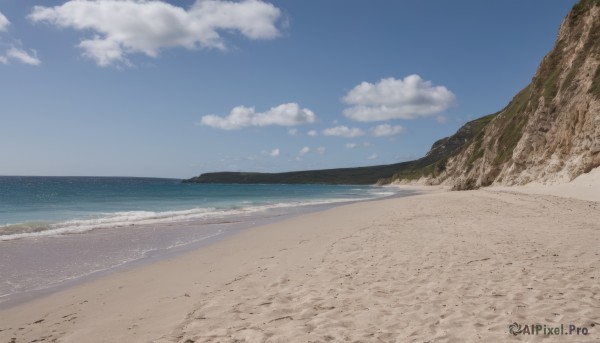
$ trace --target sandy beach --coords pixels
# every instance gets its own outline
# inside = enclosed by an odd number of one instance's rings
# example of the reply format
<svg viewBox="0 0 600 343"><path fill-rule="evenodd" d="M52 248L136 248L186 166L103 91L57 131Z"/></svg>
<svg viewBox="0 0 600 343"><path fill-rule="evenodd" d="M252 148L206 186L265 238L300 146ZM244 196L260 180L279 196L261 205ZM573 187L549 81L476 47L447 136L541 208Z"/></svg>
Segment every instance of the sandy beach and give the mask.
<svg viewBox="0 0 600 343"><path fill-rule="evenodd" d="M477 342L538 341L544 337L533 335L512 336L509 332L509 324L544 324L549 327L574 325L587 329L588 335L551 336L543 341L600 342L600 202L547 195L488 190L448 192L438 189L411 197L357 203L250 229L204 248L160 262L120 272L0 311L0 342L183 342Z"/></svg>

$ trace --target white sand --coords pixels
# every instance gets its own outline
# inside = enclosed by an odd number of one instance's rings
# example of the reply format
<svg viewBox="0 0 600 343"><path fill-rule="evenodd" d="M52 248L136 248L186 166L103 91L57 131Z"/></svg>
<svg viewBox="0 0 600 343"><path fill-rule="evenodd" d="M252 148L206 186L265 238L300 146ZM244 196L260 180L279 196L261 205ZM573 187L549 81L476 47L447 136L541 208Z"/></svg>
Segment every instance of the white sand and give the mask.
<svg viewBox="0 0 600 343"><path fill-rule="evenodd" d="M474 342L540 341L549 342L600 342L600 203L552 196L482 191L464 192L440 192L404 198L353 204L249 230L208 247L175 258L112 275L0 312L0 342L56 341L61 342ZM513 322L550 325L571 324L588 327L590 336L541 337L533 336L512 337L508 332L508 325Z"/></svg>
<svg viewBox="0 0 600 343"><path fill-rule="evenodd" d="M512 192L516 192L532 194L545 194L563 197L593 201L600 201L600 168L597 168L588 173L581 175L569 183L547 184L532 183L527 185L514 187L492 187L487 190L494 190Z"/></svg>

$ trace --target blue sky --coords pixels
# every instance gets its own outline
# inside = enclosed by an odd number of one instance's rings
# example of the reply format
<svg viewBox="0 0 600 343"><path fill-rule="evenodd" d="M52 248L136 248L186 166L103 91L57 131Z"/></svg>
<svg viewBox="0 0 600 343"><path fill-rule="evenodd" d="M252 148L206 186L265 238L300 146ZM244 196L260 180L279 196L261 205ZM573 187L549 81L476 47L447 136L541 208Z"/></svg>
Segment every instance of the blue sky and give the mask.
<svg viewBox="0 0 600 343"><path fill-rule="evenodd" d="M425 154L435 140L453 133L465 122L499 110L530 81L542 57L551 49L560 23L576 1L518 0L402 1L356 0L248 1L189 0L174 2L114 0L83 1L0 0L0 175L79 175L189 177L211 171L257 171L270 172L385 164L417 158Z"/></svg>

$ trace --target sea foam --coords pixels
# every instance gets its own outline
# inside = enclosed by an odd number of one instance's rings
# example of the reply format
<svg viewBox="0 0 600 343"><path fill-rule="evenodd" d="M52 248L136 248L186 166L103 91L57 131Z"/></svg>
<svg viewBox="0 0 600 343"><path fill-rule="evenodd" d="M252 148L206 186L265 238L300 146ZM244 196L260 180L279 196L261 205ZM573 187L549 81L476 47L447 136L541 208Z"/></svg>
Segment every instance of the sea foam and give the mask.
<svg viewBox="0 0 600 343"><path fill-rule="evenodd" d="M131 226L161 224L213 219L218 220L232 220L245 215L274 209L348 202L366 200L371 198L337 198L335 199L327 199L287 202L268 204L256 204L230 208L198 208L175 211L129 211L109 213L90 219L78 219L63 221L55 223L41 222L29 222L4 225L0 226L0 241L4 241L32 237L82 233L96 229L111 228L123 228ZM394 194L386 192L377 192L371 195L378 197Z"/></svg>

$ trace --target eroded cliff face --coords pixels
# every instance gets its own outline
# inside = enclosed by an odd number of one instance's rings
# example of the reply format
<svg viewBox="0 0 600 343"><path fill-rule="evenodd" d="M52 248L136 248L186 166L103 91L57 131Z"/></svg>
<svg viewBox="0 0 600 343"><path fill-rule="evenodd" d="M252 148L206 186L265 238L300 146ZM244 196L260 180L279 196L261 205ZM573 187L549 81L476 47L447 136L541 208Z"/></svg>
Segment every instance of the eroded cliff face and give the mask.
<svg viewBox="0 0 600 343"><path fill-rule="evenodd" d="M542 61L530 85L517 94L506 108L496 114L486 127L457 154L448 159L443 173L427 178L427 183L452 185L454 189L470 189L493 184L511 185L528 183L533 181L546 182L568 181L600 165L600 0L584 0L577 4L561 24L557 40L553 49Z"/></svg>
<svg viewBox="0 0 600 343"><path fill-rule="evenodd" d="M567 16L561 25L555 46L543 59L530 84L518 93L508 105L499 112L485 116L467 123L453 135L436 141L427 155L417 160L388 165L279 173L206 173L183 182L195 183L230 183L359 184L418 183L451 185L454 190L469 189L496 184L506 185L525 184L531 182L561 182L568 181L600 165L600 0L581 0Z"/></svg>

